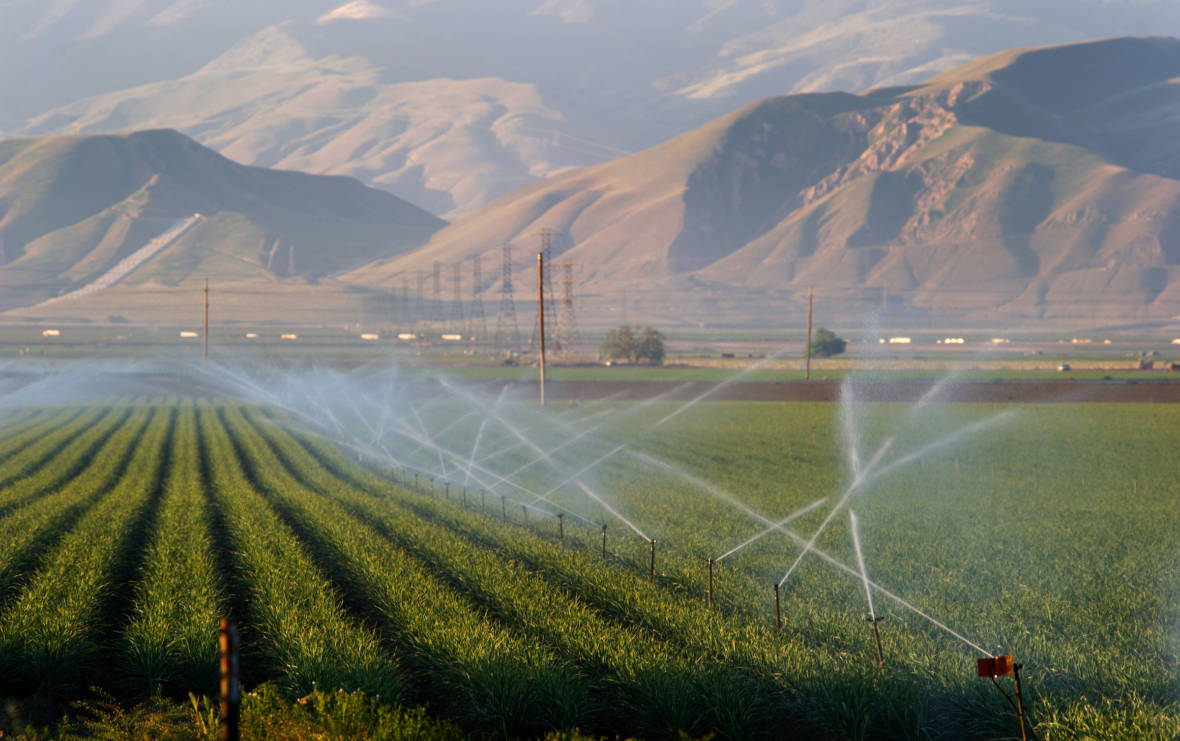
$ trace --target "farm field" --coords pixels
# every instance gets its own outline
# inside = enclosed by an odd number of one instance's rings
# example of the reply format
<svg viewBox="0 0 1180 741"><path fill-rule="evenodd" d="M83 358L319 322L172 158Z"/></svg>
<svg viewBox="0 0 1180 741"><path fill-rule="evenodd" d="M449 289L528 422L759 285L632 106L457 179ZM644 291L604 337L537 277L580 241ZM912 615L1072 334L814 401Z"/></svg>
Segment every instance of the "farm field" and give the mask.
<svg viewBox="0 0 1180 741"><path fill-rule="evenodd" d="M1180 405L1125 404L795 403L598 402L541 409L448 382L431 390L415 381L311 373L278 381L225 373L241 391L237 398L119 397L83 404L4 407L0 415L0 696L14 698L0 726L10 736L24 718L52 726L64 712L94 720L96 696L127 725L161 723L180 737L215 735L209 701L216 684L216 618L231 614L242 626L246 729L263 716L353 729L355 737L536 737L573 730L593 736L768 738L1018 738L1015 714L990 682L975 678L976 657L1010 653L1024 666L1025 700L1039 737L1174 738L1180 725L1180 513L1174 451ZM847 509L854 509L885 660L878 667ZM713 608L706 606L708 558L715 558ZM774 584L781 584L782 632L775 632ZM282 736L278 726L255 726L256 734Z"/></svg>

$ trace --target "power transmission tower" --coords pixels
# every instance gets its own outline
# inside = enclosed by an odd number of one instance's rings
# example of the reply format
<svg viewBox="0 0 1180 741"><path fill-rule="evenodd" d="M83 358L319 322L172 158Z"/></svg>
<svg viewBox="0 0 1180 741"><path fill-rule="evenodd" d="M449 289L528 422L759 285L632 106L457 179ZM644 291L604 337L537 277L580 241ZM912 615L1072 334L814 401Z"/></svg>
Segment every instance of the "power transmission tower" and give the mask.
<svg viewBox="0 0 1180 741"><path fill-rule="evenodd" d="M441 264L436 260L433 264L433 289L430 321L432 329L436 328L438 322L442 320Z"/></svg>
<svg viewBox="0 0 1180 741"><path fill-rule="evenodd" d="M502 249L502 278L500 291L501 295L494 342L496 354L516 351L520 345L520 335L516 316L513 293L511 245L504 245Z"/></svg>
<svg viewBox="0 0 1180 741"><path fill-rule="evenodd" d="M561 310L559 316L558 335L563 354L568 357L573 351L574 343L580 338L576 322L573 287L573 275L575 264L567 262L561 264L562 274L561 280L562 294Z"/></svg>
<svg viewBox="0 0 1180 741"><path fill-rule="evenodd" d="M421 332L423 322L424 324L426 314L424 300L424 288L426 272L422 270L417 270L417 285L416 302L414 322L416 332Z"/></svg>
<svg viewBox="0 0 1180 741"><path fill-rule="evenodd" d="M473 282L471 306L468 315L468 334L472 336L475 345L482 345L487 342L487 325L482 298L481 256L477 254L472 257Z"/></svg>
<svg viewBox="0 0 1180 741"><path fill-rule="evenodd" d="M539 334L542 323L540 313L544 313L544 326L549 328L545 338L546 344L556 352L561 352L562 348L560 340L552 329L556 326L552 315L554 300L551 276L552 271L551 264L553 231L548 228L543 228L540 233L541 240L542 270L542 286L541 290L543 298L534 326L532 343L539 347L540 338Z"/></svg>
<svg viewBox="0 0 1180 741"><path fill-rule="evenodd" d="M449 322L450 332L463 334L465 330L464 324L463 305L461 290L461 263L452 264L452 302Z"/></svg>

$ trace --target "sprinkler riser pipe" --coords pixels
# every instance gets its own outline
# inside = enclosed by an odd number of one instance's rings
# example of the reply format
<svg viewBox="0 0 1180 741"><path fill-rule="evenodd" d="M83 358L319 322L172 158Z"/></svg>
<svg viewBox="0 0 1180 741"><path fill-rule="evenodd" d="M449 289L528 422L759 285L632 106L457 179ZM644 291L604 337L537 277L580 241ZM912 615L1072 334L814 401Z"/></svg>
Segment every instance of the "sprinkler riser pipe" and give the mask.
<svg viewBox="0 0 1180 741"><path fill-rule="evenodd" d="M774 588L774 632L782 632L782 609L779 603L779 587L778 583L775 583Z"/></svg>
<svg viewBox="0 0 1180 741"><path fill-rule="evenodd" d="M607 540L607 526L604 524L602 527L602 556L604 560L607 558L607 550L606 546Z"/></svg>
<svg viewBox="0 0 1180 741"><path fill-rule="evenodd" d="M654 580L655 568L655 554L656 540L651 538L650 543L650 565L649 574L650 578Z"/></svg>
<svg viewBox="0 0 1180 741"><path fill-rule="evenodd" d="M559 527L559 540L564 547L564 517L563 513L559 513L555 516L557 516Z"/></svg>
<svg viewBox="0 0 1180 741"><path fill-rule="evenodd" d="M883 654L878 624L884 618L871 616L865 619L871 623L876 647L878 666L883 668Z"/></svg>
<svg viewBox="0 0 1180 741"><path fill-rule="evenodd" d="M713 573L714 559L711 557L707 559L707 608L711 610L713 607Z"/></svg>
<svg viewBox="0 0 1180 741"><path fill-rule="evenodd" d="M529 525L528 524L528 516L527 514L528 510L526 505L522 505L523 518L525 526Z"/></svg>
<svg viewBox="0 0 1180 741"><path fill-rule="evenodd" d="M501 499L502 507L502 518L504 522L507 522L506 509L506 497L502 495Z"/></svg>

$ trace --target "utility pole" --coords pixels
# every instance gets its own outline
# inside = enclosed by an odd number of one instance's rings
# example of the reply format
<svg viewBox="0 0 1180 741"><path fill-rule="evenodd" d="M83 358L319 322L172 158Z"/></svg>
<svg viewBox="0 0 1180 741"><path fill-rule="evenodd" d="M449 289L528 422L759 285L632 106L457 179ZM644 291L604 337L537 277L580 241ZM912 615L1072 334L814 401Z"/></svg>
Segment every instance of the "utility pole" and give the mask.
<svg viewBox="0 0 1180 741"><path fill-rule="evenodd" d="M203 292L203 330L202 334L203 342L203 367L207 364L208 344L209 310L209 292L208 279L205 277Z"/></svg>
<svg viewBox="0 0 1180 741"><path fill-rule="evenodd" d="M811 354L812 315L813 297L813 289L809 287L808 300L807 323L807 332L805 340L806 346L805 380L809 380L810 376Z"/></svg>
<svg viewBox="0 0 1180 741"><path fill-rule="evenodd" d="M550 312L555 304L551 276L552 243L554 233L552 229L544 228L540 231L541 243L541 251L544 263L544 274L542 278L544 301ZM539 337L539 329L542 323L539 315L534 327L534 338ZM561 351L561 341L556 336L552 337L555 350ZM553 316L549 316L550 333L554 328Z"/></svg>
<svg viewBox="0 0 1180 741"><path fill-rule="evenodd" d="M537 284L539 335L540 402L543 407L545 403L545 361L546 345L545 341L544 296L544 277L545 269L543 252L537 252Z"/></svg>
<svg viewBox="0 0 1180 741"><path fill-rule="evenodd" d="M465 332L464 319L463 304L461 292L461 263L456 263L452 265L452 305L450 314L451 332L461 333Z"/></svg>

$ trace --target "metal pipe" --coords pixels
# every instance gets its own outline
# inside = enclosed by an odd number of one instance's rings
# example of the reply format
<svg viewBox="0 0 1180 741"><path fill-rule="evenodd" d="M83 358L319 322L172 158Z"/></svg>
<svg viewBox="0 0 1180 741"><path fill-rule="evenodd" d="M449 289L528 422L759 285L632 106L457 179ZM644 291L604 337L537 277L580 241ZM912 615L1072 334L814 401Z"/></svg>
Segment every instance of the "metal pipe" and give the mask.
<svg viewBox="0 0 1180 741"><path fill-rule="evenodd" d="M707 608L711 610L713 607L713 573L714 559L710 556L707 560L707 571L708 575L707 582Z"/></svg>
<svg viewBox="0 0 1180 741"><path fill-rule="evenodd" d="M774 585L774 595L776 618L776 632L781 634L782 624L780 601L780 588L777 582Z"/></svg>
<svg viewBox="0 0 1180 741"><path fill-rule="evenodd" d="M507 523L506 508L506 496L502 495L501 497L502 509L502 519Z"/></svg>
<svg viewBox="0 0 1180 741"><path fill-rule="evenodd" d="M655 553L656 541L654 538L650 540L650 565L649 574L650 578L654 580L655 570Z"/></svg>
<svg viewBox="0 0 1180 741"><path fill-rule="evenodd" d="M526 527L528 524L528 519L527 512L528 510L527 505L522 505L522 509L524 524Z"/></svg>
<svg viewBox="0 0 1180 741"><path fill-rule="evenodd" d="M607 525L603 523L602 528L602 556L604 560L607 558L606 542L607 534Z"/></svg>
<svg viewBox="0 0 1180 741"><path fill-rule="evenodd" d="M1013 668L1018 719L1020 725L1021 741L1027 741L1025 721L1025 715L1022 696L1022 686L1020 676L1020 670L1023 664L1015 664Z"/></svg>
<svg viewBox="0 0 1180 741"><path fill-rule="evenodd" d="M557 515L559 526L559 540L564 547L564 513L558 513Z"/></svg>
<svg viewBox="0 0 1180 741"><path fill-rule="evenodd" d="M878 661L878 666L883 667L883 655L879 632L878 623L885 618L881 617L867 616L866 620L871 623L875 641Z"/></svg>

